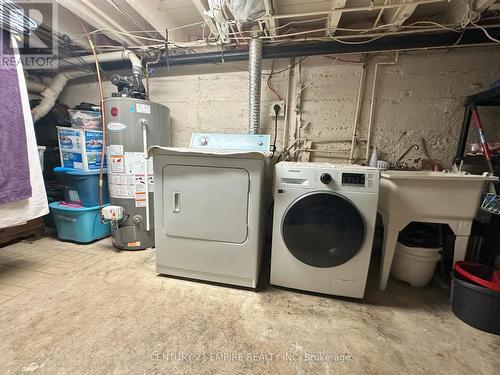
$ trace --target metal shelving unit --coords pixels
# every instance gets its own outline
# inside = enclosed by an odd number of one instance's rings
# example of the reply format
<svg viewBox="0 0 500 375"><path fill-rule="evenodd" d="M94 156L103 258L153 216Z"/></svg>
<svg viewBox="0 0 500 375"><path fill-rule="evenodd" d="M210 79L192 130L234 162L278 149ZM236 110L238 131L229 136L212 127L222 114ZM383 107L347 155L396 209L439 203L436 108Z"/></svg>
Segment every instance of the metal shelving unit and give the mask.
<svg viewBox="0 0 500 375"><path fill-rule="evenodd" d="M459 167L463 160L464 162L466 146L472 119L475 111L478 119L479 119L476 109L477 107L494 106L500 106L500 84L496 84L496 86L465 98L465 110L463 122L459 140L456 154L453 162ZM490 172L494 165L489 165Z"/></svg>

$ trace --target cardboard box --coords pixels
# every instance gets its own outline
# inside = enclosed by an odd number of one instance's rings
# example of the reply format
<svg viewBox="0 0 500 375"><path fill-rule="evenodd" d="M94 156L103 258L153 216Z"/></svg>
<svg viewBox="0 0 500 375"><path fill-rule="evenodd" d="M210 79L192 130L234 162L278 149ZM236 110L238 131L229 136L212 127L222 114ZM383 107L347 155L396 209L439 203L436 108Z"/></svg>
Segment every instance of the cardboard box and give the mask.
<svg viewBox="0 0 500 375"><path fill-rule="evenodd" d="M57 127L61 162L61 166L86 171L91 171L100 169L102 146L102 131L63 127ZM106 167L106 159L104 159L104 167Z"/></svg>

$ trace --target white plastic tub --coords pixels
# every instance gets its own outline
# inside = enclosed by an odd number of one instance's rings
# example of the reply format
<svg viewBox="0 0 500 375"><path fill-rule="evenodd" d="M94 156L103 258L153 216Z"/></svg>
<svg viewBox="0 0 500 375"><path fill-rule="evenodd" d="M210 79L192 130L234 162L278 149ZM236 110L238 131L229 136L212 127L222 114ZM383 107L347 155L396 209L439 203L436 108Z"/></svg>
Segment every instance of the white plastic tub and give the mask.
<svg viewBox="0 0 500 375"><path fill-rule="evenodd" d="M384 225L384 235L383 256L381 264L379 289L385 290L390 271L399 232L411 222L424 222L448 224L456 236L454 250L454 262L464 259L472 223L480 204L482 192L486 182L498 181L498 177L473 175L461 173L453 173L422 171L385 171L381 173L378 209L381 215Z"/></svg>
<svg viewBox="0 0 500 375"><path fill-rule="evenodd" d="M426 248L408 247L398 242L397 244L391 269L391 274L394 278L408 283L413 287L424 287L431 281L437 264L441 257L440 252L442 248Z"/></svg>

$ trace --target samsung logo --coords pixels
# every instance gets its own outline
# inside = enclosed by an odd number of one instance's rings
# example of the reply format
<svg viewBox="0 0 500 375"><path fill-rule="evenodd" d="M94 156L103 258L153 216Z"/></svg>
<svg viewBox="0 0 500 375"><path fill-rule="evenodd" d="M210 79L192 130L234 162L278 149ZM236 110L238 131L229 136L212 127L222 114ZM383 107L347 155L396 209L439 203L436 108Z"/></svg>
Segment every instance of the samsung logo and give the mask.
<svg viewBox="0 0 500 375"><path fill-rule="evenodd" d="M298 169L289 169L289 172L294 173L299 173L302 172Z"/></svg>

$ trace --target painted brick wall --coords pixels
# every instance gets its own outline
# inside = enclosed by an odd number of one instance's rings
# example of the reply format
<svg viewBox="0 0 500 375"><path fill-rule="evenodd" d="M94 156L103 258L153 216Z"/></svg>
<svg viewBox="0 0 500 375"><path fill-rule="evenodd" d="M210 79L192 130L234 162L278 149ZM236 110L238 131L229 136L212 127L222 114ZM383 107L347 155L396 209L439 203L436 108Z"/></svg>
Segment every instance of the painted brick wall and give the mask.
<svg viewBox="0 0 500 375"><path fill-rule="evenodd" d="M500 77L500 47L488 47L401 53L397 65L380 67L375 98L372 141L379 151L379 157L392 161L413 143L420 144L424 138L431 157L440 160L447 167L454 154L463 115L463 96L488 88L489 84ZM169 72L164 68L157 69L151 81L151 99L167 105L171 110L174 146L187 146L192 132L199 131L224 132L245 132L248 124L248 79L244 63L233 64L172 68ZM334 155L317 153L312 160L339 162L349 155L350 142L337 142L351 138L361 69L359 64L344 63L325 57L309 57L301 64L302 88L302 136L316 142L314 149L334 151ZM375 63L392 60L395 54L371 55L366 64L367 73L358 133L360 138L366 138ZM97 87L91 80L76 82L67 87L61 98L70 106L86 100L97 102ZM274 125L269 113L270 102L277 99L265 85L270 65L267 61L264 70L262 105L262 132L271 133ZM491 141L500 138L500 108L481 111ZM287 72L273 76L272 84L284 97L286 89ZM422 155L422 151L413 151L406 160L411 166ZM361 162L365 154L365 143L359 143L355 153ZM280 71L290 63L287 59L275 63L275 71ZM284 120L279 120L278 145L281 146ZM110 94L114 88L106 83L106 93ZM343 58L356 60L357 56L348 56Z"/></svg>

